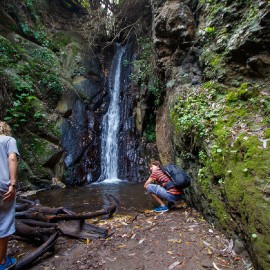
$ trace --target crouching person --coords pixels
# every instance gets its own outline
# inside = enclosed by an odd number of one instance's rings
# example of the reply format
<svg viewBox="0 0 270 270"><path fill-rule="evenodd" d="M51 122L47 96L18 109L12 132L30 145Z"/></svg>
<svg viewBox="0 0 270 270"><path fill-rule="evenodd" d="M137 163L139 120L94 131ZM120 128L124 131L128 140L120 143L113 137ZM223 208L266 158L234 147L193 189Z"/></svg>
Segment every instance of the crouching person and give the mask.
<svg viewBox="0 0 270 270"><path fill-rule="evenodd" d="M17 169L17 155L19 155L15 139L10 136L10 127L4 122L0 122L0 270L13 269L16 263L16 259L8 256L7 257L8 237L15 232L15 204Z"/></svg>
<svg viewBox="0 0 270 270"><path fill-rule="evenodd" d="M167 190L164 187L165 183L172 180L164 173L160 167L161 165L159 161L155 160L151 160L150 167L151 174L147 181L145 182L144 186L150 194L154 199L160 206L154 209L155 212L165 212L174 207L174 202L182 199L182 193L183 193L181 189L174 187L171 188ZM164 200L168 200L168 205L165 205ZM155 182L156 184L153 183Z"/></svg>

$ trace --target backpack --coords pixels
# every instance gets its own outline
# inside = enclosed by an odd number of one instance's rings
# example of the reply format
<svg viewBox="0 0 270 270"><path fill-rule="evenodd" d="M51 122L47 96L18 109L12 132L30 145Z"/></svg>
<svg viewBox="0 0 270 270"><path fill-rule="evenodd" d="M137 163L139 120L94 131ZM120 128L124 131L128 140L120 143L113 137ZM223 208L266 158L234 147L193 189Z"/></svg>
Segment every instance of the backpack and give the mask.
<svg viewBox="0 0 270 270"><path fill-rule="evenodd" d="M188 187L191 183L191 178L187 175L185 171L173 164L169 164L165 166L161 166L162 171L169 177L171 181L165 183L164 187L165 189L169 189L173 187L175 187L183 189Z"/></svg>

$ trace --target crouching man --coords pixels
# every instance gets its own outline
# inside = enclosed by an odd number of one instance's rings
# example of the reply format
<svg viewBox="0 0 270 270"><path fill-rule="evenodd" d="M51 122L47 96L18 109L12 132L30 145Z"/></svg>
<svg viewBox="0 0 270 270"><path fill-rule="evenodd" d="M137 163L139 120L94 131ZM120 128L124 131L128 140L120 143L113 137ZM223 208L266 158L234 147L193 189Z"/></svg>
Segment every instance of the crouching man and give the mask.
<svg viewBox="0 0 270 270"><path fill-rule="evenodd" d="M151 160L150 164L150 168L151 174L147 181L145 182L144 186L150 194L154 199L160 206L154 209L155 212L165 212L174 207L174 202L178 200L182 199L182 193L183 193L181 189L174 187L171 188L167 190L164 187L165 183L172 180L162 171L160 167L161 165L159 161L155 160ZM168 200L168 205L165 205L164 200ZM157 184L152 184L155 182Z"/></svg>

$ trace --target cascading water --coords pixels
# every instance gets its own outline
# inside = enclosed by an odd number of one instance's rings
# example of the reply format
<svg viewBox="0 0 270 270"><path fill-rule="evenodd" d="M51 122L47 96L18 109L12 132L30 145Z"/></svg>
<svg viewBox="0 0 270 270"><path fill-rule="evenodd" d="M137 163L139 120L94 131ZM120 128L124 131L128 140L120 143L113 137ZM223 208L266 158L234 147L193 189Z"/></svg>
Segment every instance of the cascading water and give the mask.
<svg viewBox="0 0 270 270"><path fill-rule="evenodd" d="M120 105L121 75L122 60L126 49L118 45L117 46L117 50L113 60L110 74L109 78L110 104L108 110L103 119L102 127L101 158L101 175L99 181L109 180L114 181L118 181L118 156L119 152L118 145L118 138L120 119Z"/></svg>

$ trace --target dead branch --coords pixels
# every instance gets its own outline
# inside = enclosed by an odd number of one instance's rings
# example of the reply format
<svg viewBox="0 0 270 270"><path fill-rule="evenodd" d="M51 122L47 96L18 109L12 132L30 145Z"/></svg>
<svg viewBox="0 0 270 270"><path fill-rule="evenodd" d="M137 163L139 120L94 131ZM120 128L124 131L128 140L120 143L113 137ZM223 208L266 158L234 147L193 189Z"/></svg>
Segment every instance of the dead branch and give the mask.
<svg viewBox="0 0 270 270"><path fill-rule="evenodd" d="M25 257L17 263L16 268L17 269L24 269L36 260L42 255L49 250L54 246L59 234L58 232L57 232L50 236L50 237L47 241L34 251L27 256Z"/></svg>
<svg viewBox="0 0 270 270"><path fill-rule="evenodd" d="M60 231L64 235L80 239L103 239L107 238L112 234L108 234L108 230L85 222L86 219L88 219L100 216L111 216L116 211L118 204L117 200L111 195L106 195L109 204L106 208L90 213L82 214L78 214L62 207L55 208L42 206L39 202L28 200L24 198L18 198L22 203L17 204L16 213L16 231L15 236L22 237L26 240L32 239L33 240L38 240L45 243L28 256L20 261L16 269L21 269L25 268L33 262L53 246Z"/></svg>

